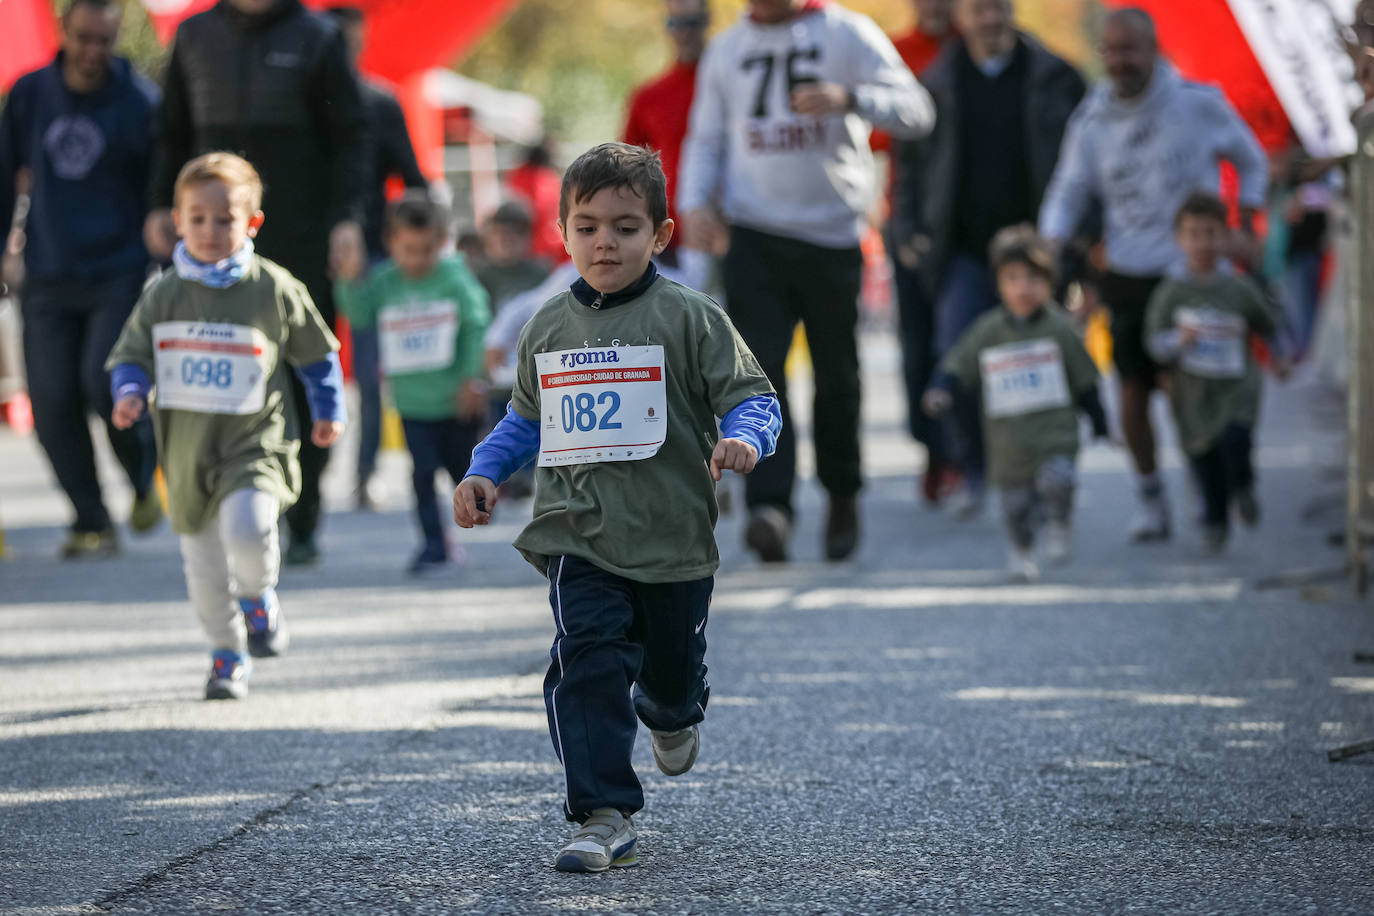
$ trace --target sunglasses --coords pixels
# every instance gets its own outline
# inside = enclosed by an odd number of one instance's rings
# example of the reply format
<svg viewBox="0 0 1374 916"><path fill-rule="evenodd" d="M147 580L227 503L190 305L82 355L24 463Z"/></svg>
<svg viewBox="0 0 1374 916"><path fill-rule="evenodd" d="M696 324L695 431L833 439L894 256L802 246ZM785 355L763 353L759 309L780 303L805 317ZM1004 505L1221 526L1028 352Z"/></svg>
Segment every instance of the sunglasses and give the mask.
<svg viewBox="0 0 1374 916"><path fill-rule="evenodd" d="M705 15L687 15L683 16L671 16L666 18L666 27L671 30L682 29L706 29L709 24L709 17Z"/></svg>

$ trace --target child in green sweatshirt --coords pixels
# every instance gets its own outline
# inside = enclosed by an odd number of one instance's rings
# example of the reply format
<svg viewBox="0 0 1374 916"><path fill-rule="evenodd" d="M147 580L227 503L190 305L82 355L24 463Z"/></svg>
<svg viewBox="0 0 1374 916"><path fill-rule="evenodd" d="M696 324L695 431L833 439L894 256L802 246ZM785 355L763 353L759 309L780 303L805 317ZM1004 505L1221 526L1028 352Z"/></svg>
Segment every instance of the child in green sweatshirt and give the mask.
<svg viewBox="0 0 1374 916"><path fill-rule="evenodd" d="M463 479L486 415L487 386L483 374L483 339L490 318L487 295L460 255L440 256L447 237L447 212L421 191L411 191L392 202L387 211L385 242L390 258L366 275L360 257L342 266L335 290L337 304L350 322L359 327L377 326L381 369L388 380L412 459L416 508L424 543L409 567L415 575L443 567L449 559L435 488L435 475L442 467L455 482Z"/></svg>

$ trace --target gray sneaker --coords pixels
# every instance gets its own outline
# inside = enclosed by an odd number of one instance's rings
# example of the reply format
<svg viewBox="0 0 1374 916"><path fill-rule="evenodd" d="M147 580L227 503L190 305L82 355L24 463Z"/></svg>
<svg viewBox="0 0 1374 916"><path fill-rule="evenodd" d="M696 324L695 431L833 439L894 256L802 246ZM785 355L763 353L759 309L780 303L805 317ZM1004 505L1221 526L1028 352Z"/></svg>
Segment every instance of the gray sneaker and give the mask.
<svg viewBox="0 0 1374 916"><path fill-rule="evenodd" d="M681 775L691 769L697 757L700 745L698 726L694 725L687 728L675 731L651 731L654 758L659 768L665 775L672 776Z"/></svg>
<svg viewBox="0 0 1374 916"><path fill-rule="evenodd" d="M555 869L562 872L585 873L601 872L613 867L625 867L637 864L637 835L629 818L617 810L609 808L600 808L594 810L559 853L554 864Z"/></svg>

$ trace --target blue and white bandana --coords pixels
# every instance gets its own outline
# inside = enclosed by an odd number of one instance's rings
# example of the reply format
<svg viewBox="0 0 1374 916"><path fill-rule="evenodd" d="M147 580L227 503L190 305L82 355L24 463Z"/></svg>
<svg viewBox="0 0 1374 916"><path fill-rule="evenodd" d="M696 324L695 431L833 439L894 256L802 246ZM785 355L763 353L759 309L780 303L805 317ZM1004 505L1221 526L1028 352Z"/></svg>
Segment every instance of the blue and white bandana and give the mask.
<svg viewBox="0 0 1374 916"><path fill-rule="evenodd" d="M204 263L193 257L186 248L184 241L179 241L176 245L173 254L173 262L178 275L184 279L196 282L211 288L226 288L233 285L243 278L251 264L254 248L252 240L247 238L243 245L232 255L213 264Z"/></svg>

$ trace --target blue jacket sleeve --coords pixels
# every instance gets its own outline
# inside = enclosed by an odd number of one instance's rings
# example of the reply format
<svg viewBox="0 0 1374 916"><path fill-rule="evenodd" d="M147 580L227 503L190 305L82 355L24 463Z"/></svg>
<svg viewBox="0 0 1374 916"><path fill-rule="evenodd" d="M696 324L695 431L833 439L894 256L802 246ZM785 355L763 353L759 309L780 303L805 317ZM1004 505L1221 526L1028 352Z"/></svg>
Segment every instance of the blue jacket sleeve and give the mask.
<svg viewBox="0 0 1374 916"><path fill-rule="evenodd" d="M540 430L538 424L519 415L509 406L506 413L489 435L474 449L467 475L484 477L500 484L536 457L540 446Z"/></svg>
<svg viewBox="0 0 1374 916"><path fill-rule="evenodd" d="M124 397L132 395L138 396L146 402L151 386L150 380L144 370L139 366L129 363L122 363L115 366L111 373L111 390L113 398L116 402Z"/></svg>
<svg viewBox="0 0 1374 916"><path fill-rule="evenodd" d="M755 447L761 460L773 454L782 428L782 418L778 399L774 394L748 398L729 411L721 420L721 434L723 438L734 438L747 442Z"/></svg>
<svg viewBox="0 0 1374 916"><path fill-rule="evenodd" d="M346 422L347 414L344 398L342 369L337 353L330 353L326 358L315 363L295 368L296 375L305 387L312 417L316 421Z"/></svg>

